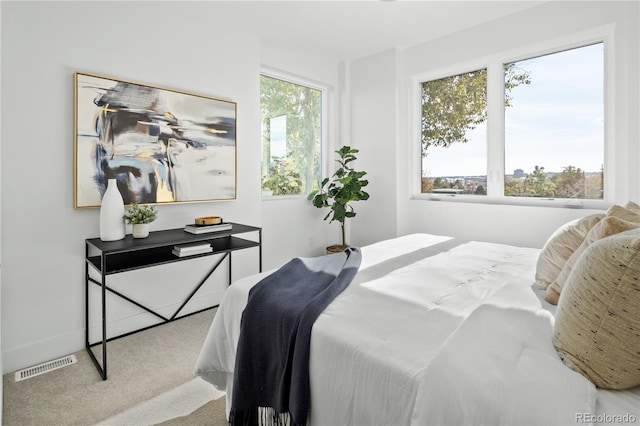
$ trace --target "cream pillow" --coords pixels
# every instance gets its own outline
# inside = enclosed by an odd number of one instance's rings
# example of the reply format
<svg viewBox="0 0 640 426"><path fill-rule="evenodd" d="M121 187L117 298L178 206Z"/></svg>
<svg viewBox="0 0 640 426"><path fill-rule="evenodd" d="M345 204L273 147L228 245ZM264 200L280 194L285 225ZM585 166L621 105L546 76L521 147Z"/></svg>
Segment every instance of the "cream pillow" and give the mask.
<svg viewBox="0 0 640 426"><path fill-rule="evenodd" d="M621 219L615 216L606 216L591 228L582 242L565 263L562 269L554 281L547 287L546 291L545 300L552 304L557 304L563 287L573 267L576 263L583 252L593 243L604 238L626 231L633 229L640 228L640 222L632 222Z"/></svg>
<svg viewBox="0 0 640 426"><path fill-rule="evenodd" d="M565 364L587 377L598 387L608 389L626 389L640 385L640 232L636 230L612 236L596 242L585 251L573 268L563 289L555 318L553 343Z"/></svg>
<svg viewBox="0 0 640 426"><path fill-rule="evenodd" d="M606 215L616 217L626 221L640 223L640 211L632 209L633 208L624 207L617 205L615 205L610 207L607 211ZM629 203L626 204L629 205Z"/></svg>
<svg viewBox="0 0 640 426"><path fill-rule="evenodd" d="M548 238L539 255L536 267L535 280L540 289L546 289L557 277L567 260L580 245L586 236L589 230L603 218L606 217L604 213L591 215L573 220L561 226Z"/></svg>
<svg viewBox="0 0 640 426"><path fill-rule="evenodd" d="M624 206L624 207L633 211L637 213L640 213L640 205L637 204L637 203L630 201Z"/></svg>

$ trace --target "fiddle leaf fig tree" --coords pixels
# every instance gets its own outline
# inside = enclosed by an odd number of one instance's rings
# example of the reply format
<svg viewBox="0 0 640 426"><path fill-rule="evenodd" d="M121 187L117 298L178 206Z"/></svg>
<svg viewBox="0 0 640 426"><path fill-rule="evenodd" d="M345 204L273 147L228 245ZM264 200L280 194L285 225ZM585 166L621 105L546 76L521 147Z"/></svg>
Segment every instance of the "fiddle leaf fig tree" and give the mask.
<svg viewBox="0 0 640 426"><path fill-rule="evenodd" d="M348 146L344 146L336 151L339 157L336 161L340 166L331 177L323 179L319 188L311 192L307 198L312 201L314 206L320 208L329 207L330 211L324 218L324 220L330 219L330 223L334 221L340 221L342 241L342 248L346 248L345 231L345 222L347 218L355 217L356 213L350 203L356 201L368 200L369 196L362 188L368 185L368 180L362 178L368 173L364 171L357 171L352 167L351 163L356 160L356 154L360 151Z"/></svg>

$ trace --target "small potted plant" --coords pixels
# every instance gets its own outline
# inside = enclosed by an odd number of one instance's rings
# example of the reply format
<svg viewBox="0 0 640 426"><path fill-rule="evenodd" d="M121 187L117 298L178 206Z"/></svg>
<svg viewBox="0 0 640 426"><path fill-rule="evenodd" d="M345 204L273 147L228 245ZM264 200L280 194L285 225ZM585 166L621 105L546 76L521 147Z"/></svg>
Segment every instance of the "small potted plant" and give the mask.
<svg viewBox="0 0 640 426"><path fill-rule="evenodd" d="M356 171L350 163L356 160L356 155L359 151L348 146L344 146L335 152L340 156L336 161L340 166L333 175L332 179L326 178L320 183L320 187L309 194L307 198L312 201L314 206L320 208L329 207L330 211L323 220L330 218L330 222L339 221L341 228L341 244L327 247L328 254L344 251L347 247L345 236L345 222L347 218L355 218L356 214L350 202L367 200L370 195L361 188L368 186L368 181L362 177L368 174L364 171Z"/></svg>
<svg viewBox="0 0 640 426"><path fill-rule="evenodd" d="M146 238L149 233L149 224L157 218L157 211L156 206L140 205L133 202L123 217L127 224L132 225L132 234L134 238Z"/></svg>

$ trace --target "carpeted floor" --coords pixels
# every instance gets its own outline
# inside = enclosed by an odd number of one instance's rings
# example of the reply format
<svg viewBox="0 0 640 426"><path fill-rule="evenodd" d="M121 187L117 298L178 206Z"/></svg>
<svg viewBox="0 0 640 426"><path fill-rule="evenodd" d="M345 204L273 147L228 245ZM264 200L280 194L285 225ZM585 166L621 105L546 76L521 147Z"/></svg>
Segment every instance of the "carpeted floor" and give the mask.
<svg viewBox="0 0 640 426"><path fill-rule="evenodd" d="M225 402L226 398L223 397L216 400L210 401L187 416L182 416L158 424L158 426L193 426L197 425L206 426L219 426L228 425L225 415L220 416L220 413L225 413Z"/></svg>
<svg viewBox="0 0 640 426"><path fill-rule="evenodd" d="M196 378L159 396L147 401L99 423L99 426L148 425L161 425L165 424L174 425L226 425L226 396L224 392L216 391L212 392L212 386L201 379Z"/></svg>
<svg viewBox="0 0 640 426"><path fill-rule="evenodd" d="M192 426L196 425L219 426L228 425L226 417L220 417L220 412L224 413L225 407L225 398L223 397L209 402L187 416L179 417L157 424L160 426Z"/></svg>
<svg viewBox="0 0 640 426"><path fill-rule="evenodd" d="M193 380L193 370L203 341L210 326L215 310L211 310L113 341L108 344L108 380L102 380L85 350L76 353L78 363L15 383L13 372L4 376L3 426L51 425L92 425L114 416ZM203 391L211 390L206 399L220 396L212 386L207 385ZM206 404L203 410L216 409L218 404ZM224 419L224 410L216 417Z"/></svg>

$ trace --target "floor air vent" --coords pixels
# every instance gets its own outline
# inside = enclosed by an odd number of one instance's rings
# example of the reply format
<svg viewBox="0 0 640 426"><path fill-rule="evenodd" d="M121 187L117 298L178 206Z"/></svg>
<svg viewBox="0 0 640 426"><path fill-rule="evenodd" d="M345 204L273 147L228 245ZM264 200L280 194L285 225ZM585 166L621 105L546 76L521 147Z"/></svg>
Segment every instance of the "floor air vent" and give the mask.
<svg viewBox="0 0 640 426"><path fill-rule="evenodd" d="M37 376L78 362L74 354L68 356L47 362L34 366L15 372L15 380L16 382L28 379L32 377Z"/></svg>

